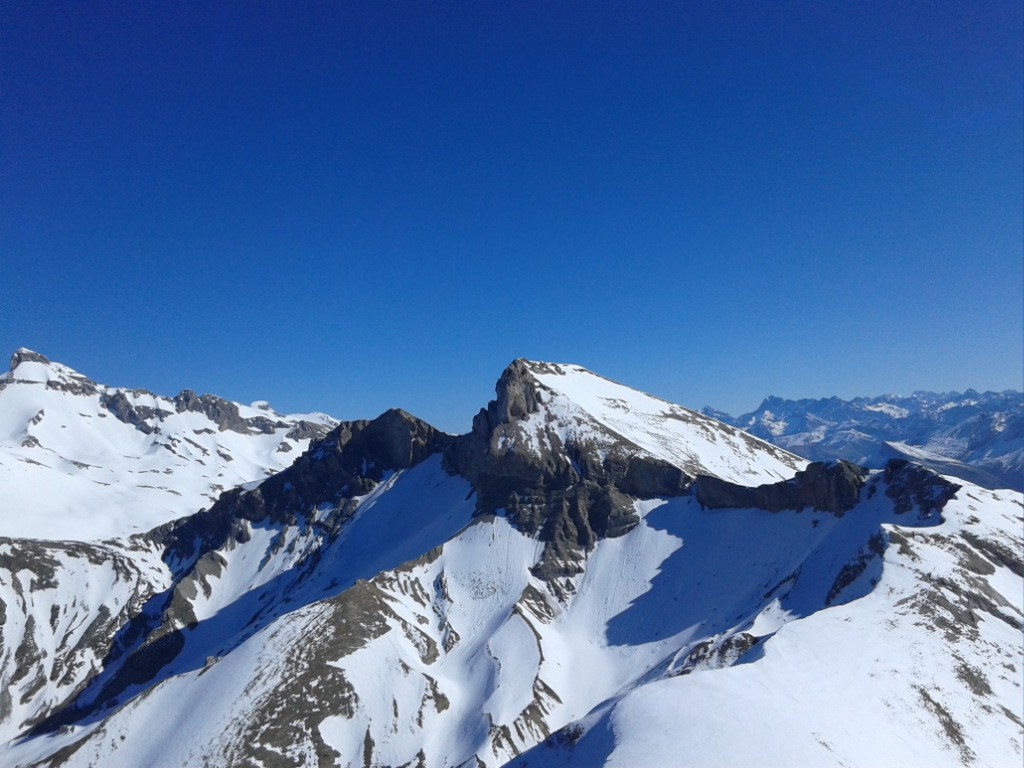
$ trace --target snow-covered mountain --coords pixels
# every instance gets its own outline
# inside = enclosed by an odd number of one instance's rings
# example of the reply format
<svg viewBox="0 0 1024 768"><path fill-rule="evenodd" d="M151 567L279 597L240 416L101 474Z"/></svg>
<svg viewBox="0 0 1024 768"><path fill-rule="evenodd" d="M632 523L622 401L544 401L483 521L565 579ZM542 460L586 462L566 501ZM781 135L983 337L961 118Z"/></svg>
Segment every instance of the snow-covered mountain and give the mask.
<svg viewBox="0 0 1024 768"><path fill-rule="evenodd" d="M185 390L170 399L141 390L108 387L28 349L19 349L13 356L9 371L0 376L0 483L4 501L0 508L0 535L53 539L95 540L141 532L209 505L225 490L247 482L259 480L290 465L314 437L324 434L338 422L323 414L280 415L263 402L247 406Z"/></svg>
<svg viewBox="0 0 1024 768"><path fill-rule="evenodd" d="M756 410L738 417L706 408L702 412L726 422L810 460L819 461L839 458L877 469L891 458L907 458L944 473L956 476L991 489L1008 488L1024 491L1024 392L981 392L945 393L918 392L906 397L892 395L844 400L838 398L789 400L773 397L766 398Z"/></svg>
<svg viewBox="0 0 1024 768"><path fill-rule="evenodd" d="M623 387L577 367L516 361L500 376L495 397L464 436L446 435L401 410L338 425L277 475L224 492L210 508L147 531L102 542L0 539L0 731L0 766L410 766L1017 765L1021 758L1024 577L1021 494L955 482L901 459L872 472L844 462L810 463L720 422Z"/></svg>

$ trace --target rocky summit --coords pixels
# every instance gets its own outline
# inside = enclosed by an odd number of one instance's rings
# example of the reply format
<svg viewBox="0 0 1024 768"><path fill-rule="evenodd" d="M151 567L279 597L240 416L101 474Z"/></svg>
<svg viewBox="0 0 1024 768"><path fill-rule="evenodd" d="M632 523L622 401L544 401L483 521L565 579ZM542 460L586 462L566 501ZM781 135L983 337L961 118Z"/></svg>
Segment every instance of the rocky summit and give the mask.
<svg viewBox="0 0 1024 768"><path fill-rule="evenodd" d="M1016 766L1024 749L1022 499L1017 491L984 488L899 455L874 468L837 457L811 462L736 427L610 381L577 366L515 360L499 377L495 394L464 435L449 435L398 409L369 420L338 422L322 415L288 416L186 391L172 398L104 386L28 350L19 350L0 386L0 485L8 502L0 518L0 766L737 766Z"/></svg>

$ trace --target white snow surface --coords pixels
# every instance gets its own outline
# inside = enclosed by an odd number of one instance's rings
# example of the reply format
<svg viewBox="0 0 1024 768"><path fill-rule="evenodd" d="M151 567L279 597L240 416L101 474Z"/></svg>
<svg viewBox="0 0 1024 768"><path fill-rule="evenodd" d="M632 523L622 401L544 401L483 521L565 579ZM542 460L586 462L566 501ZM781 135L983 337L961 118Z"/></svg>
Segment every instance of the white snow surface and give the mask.
<svg viewBox="0 0 1024 768"><path fill-rule="evenodd" d="M0 536L57 540L97 541L139 533L211 505L223 490L265 477L290 465L308 447L309 439L295 440L286 435L301 420L329 426L337 422L323 414L284 415L236 404L243 419L260 416L285 424L271 433L224 431L204 414L190 411L178 412L172 399L141 391L102 386L60 363L26 360L0 378L0 484L4 498L0 508ZM163 410L165 417L146 419L150 434L120 420L101 403L101 395L123 394L132 406Z"/></svg>
<svg viewBox="0 0 1024 768"><path fill-rule="evenodd" d="M758 656L723 668L654 677L628 688L565 731L562 737L537 748L511 764L518 767L661 766L713 768L743 765L812 767L825 766L1013 766L1021 763L1024 738L1021 725L1023 652L1019 626L1024 588L1020 574L992 561L970 575L1004 598L1005 619L984 611L976 629L950 620L950 615L933 608L928 584L964 585L964 544L975 536L1021 549L1022 495L1007 491L992 492L968 485L944 510L941 525L907 529L899 517L874 516L891 540L872 585L851 583L847 600L805 615L766 616L775 603L764 608L746 631L766 638ZM812 562L819 569L825 562L816 554L806 560L798 583L788 593L792 601ZM778 533L761 531L767 551L779 552ZM844 527L863 525L845 518L829 534L838 544ZM955 602L956 594L940 587L939 592ZM867 514L863 504L853 514Z"/></svg>
<svg viewBox="0 0 1024 768"><path fill-rule="evenodd" d="M943 624L927 588L948 579L960 584L964 534L1020 545L1021 495L966 487L941 515L895 515L877 472L875 493L843 517L808 511L702 510L691 497L638 503L643 523L622 537L600 541L561 599L530 573L542 548L499 516L474 519L466 482L446 475L435 458L384 482L319 561L322 566L302 590L318 597L330 583L368 578L385 616L380 634L329 660L356 693L350 712L339 703L318 722L317 734L346 763L360 764L366 742L372 741L374 765L404 765L423 754L426 766L456 765L466 760L494 766L736 766L1014 765L1020 756L1021 672L1024 664L1018 628L985 612L976 630ZM254 717L298 675L294 648L316 645L346 626L328 603L304 599L237 646L215 649L200 625L166 679L104 720L67 766L230 764L241 724ZM228 559L225 576L209 583L234 595L221 609L239 610L239 585L261 582L250 594L266 604L297 598L281 586L295 555L256 534ZM984 581L1006 599L1001 609L1020 622L1022 579L996 563ZM689 665L688 657L702 645L720 649L744 633L757 642L753 650ZM843 568L869 552L872 535L891 539L881 558L870 559L864 572L836 590ZM5 765L48 752L64 735L12 745ZM291 754L313 761L318 748L296 736ZM276 573L276 580L254 579L249 562ZM409 524L418 518L432 521L424 530Z"/></svg>
<svg viewBox="0 0 1024 768"><path fill-rule="evenodd" d="M576 365L541 363L527 363L532 375L550 394L540 412L531 415L523 429L532 444L537 447L550 434L556 434L564 445L569 439L609 444L609 432L637 446L644 452L676 466L692 475L708 474L742 485L755 485L790 478L807 464L806 460L701 414L611 381Z"/></svg>

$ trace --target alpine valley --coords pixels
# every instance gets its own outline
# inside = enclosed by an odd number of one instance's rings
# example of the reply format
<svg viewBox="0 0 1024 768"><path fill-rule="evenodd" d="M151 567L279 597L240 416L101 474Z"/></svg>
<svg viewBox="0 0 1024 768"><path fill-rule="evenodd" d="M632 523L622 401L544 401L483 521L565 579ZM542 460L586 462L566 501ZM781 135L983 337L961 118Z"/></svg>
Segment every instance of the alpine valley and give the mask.
<svg viewBox="0 0 1024 768"><path fill-rule="evenodd" d="M857 428L850 417L774 401L733 424L659 400L574 366L515 360L466 435L449 435L401 410L341 423L323 414L280 415L263 402L247 406L186 391L172 398L101 385L32 351L18 350L0 388L0 766L263 766L589 767L838 766L1020 766L1024 747L1024 501L1019 491L1000 489L1020 454L1019 411L966 405L917 413L905 402L865 401L857 409L914 424L912 431L874 436L890 449L829 453ZM972 434L949 421L961 406L977 428ZM983 433L1003 442L986 451Z"/></svg>

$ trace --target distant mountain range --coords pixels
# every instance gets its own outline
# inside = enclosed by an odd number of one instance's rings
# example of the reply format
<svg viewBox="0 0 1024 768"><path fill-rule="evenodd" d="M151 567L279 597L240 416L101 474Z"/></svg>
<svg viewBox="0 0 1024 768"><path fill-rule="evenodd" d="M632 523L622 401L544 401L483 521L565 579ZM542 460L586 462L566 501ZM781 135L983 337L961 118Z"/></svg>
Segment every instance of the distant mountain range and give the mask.
<svg viewBox="0 0 1024 768"><path fill-rule="evenodd" d="M957 476L987 488L1011 488L1024 491L1024 392L980 392L969 390L949 393L917 392L907 397L894 395L846 400L835 398L787 400L769 396L755 411L736 417L707 407L702 412L813 461L842 459L873 468L882 467L890 458L908 458L940 472Z"/></svg>
<svg viewBox="0 0 1024 768"><path fill-rule="evenodd" d="M108 387L28 350L19 350L0 382L0 767L362 766L480 768L806 766L1011 766L1021 761L1024 720L1024 496L952 480L906 458L891 458L876 470L832 458L814 463L724 422L628 388L573 365L514 360L466 435L449 435L396 408L369 420L337 422L320 414L289 416L187 391L173 397ZM760 415L783 436L786 410L776 405Z"/></svg>

